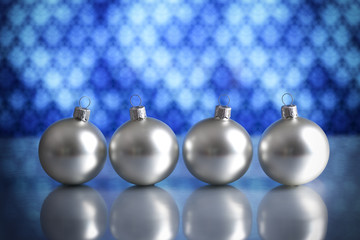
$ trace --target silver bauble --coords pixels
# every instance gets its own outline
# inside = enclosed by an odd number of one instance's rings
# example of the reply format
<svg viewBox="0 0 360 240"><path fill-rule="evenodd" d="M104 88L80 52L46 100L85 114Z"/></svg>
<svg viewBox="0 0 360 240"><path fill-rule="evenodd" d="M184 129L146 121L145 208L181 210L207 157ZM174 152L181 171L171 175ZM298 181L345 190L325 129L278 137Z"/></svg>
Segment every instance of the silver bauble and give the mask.
<svg viewBox="0 0 360 240"><path fill-rule="evenodd" d="M323 130L319 126L313 122L304 118L298 117L296 105L284 105L281 110L282 114L282 118L274 123L265 130L259 143L258 154L260 163L265 173L274 180L282 184L289 185L299 185L307 183L315 179L322 173L326 166L329 158L329 145L327 137Z"/></svg>
<svg viewBox="0 0 360 240"><path fill-rule="evenodd" d="M203 120L192 127L185 138L183 146L183 157L188 170L198 179L207 183L216 185L227 184L232 182L238 179L245 174L251 164L253 150L252 143L249 135L245 129L238 123L230 119L231 107L218 105L215 111L215 117Z"/></svg>
<svg viewBox="0 0 360 240"><path fill-rule="evenodd" d="M43 232L47 239L54 240L58 239L61 240L67 239L68 240L82 240L101 239L107 228L107 209L104 201L97 191L87 186L62 186L51 192L42 205L40 216L40 220Z"/></svg>
<svg viewBox="0 0 360 240"><path fill-rule="evenodd" d="M131 183L139 185L152 185L163 180L170 175L176 166L179 154L179 148L176 137L171 128L161 121L146 116L145 107L141 106L137 106L130 109L130 114L131 120L125 123L117 129L112 138L109 147L109 156L113 167L120 177Z"/></svg>
<svg viewBox="0 0 360 240"><path fill-rule="evenodd" d="M241 191L231 186L205 186L195 191L188 199L184 207L183 216L183 231L187 239L191 240L194 239L198 240L202 239L207 240L213 240L240 239L247 239L251 232L252 218L251 206L247 198Z"/></svg>
<svg viewBox="0 0 360 240"><path fill-rule="evenodd" d="M133 239L136 240L166 240L175 239L177 235L179 226L179 212L175 202L169 193L162 189L154 186L134 186L121 193L112 206L110 220L110 228L111 232L116 239L127 240Z"/></svg>
<svg viewBox="0 0 360 240"><path fill-rule="evenodd" d="M86 182L97 176L102 169L106 160L107 150L105 138L98 128L88 121L90 112L87 108L76 107L72 118L64 119L56 122L46 129L40 140L38 152L41 165L47 174L55 180L64 184L81 184Z"/></svg>
<svg viewBox="0 0 360 240"><path fill-rule="evenodd" d="M327 208L321 197L314 191L311 188L304 186L291 187L282 185L276 188L267 193L259 205L257 220L259 233L263 240L293 239L291 240L305 239L320 240L325 238L327 228L328 216Z"/></svg>

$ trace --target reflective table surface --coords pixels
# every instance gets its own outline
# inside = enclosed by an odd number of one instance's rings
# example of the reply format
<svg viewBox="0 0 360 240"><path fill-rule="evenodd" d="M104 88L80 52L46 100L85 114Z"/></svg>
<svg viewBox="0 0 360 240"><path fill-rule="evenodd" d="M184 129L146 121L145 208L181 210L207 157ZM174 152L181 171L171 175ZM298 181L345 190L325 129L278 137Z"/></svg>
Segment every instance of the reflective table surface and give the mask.
<svg viewBox="0 0 360 240"><path fill-rule="evenodd" d="M243 177L231 184L224 186L210 186L196 179L187 171L181 156L174 172L165 180L152 187L137 187L122 180L112 168L108 158L103 170L95 179L83 185L75 187L64 186L54 181L42 170L37 153L39 138L9 138L0 140L0 239L180 239L358 239L360 235L360 187L360 136L329 136L331 152L328 166L319 178L308 184L296 187L283 186L269 179L262 170L255 151L250 168ZM255 136L252 140L256 151L259 137ZM182 145L183 137L178 137L178 142Z"/></svg>

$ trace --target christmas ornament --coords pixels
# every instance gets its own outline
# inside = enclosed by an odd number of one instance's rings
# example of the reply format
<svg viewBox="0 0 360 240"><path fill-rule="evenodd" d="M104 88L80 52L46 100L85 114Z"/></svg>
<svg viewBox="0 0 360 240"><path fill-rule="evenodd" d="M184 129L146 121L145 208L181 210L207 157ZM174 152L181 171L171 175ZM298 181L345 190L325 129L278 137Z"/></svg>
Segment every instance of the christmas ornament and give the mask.
<svg viewBox="0 0 360 240"><path fill-rule="evenodd" d="M109 148L110 159L113 167L120 177L131 183L139 185L151 185L161 181L170 175L176 165L179 154L179 148L176 137L171 128L164 123L154 118L147 117L145 107L141 105L141 99L138 95L133 95L130 99L131 106L130 111L130 120L118 128L112 137ZM132 99L135 96L139 97L140 103L138 106L133 106Z"/></svg>
<svg viewBox="0 0 360 240"><path fill-rule="evenodd" d="M261 202L258 209L257 221L259 233L262 239L267 240L290 239L294 240L301 239L325 239L326 232L327 228L328 216L327 208L321 197L314 191L311 188L304 186L291 187L282 185L274 189L267 193Z"/></svg>
<svg viewBox="0 0 360 240"><path fill-rule="evenodd" d="M107 227L107 210L105 202L97 191L87 186L61 186L52 192L45 200L41 208L40 219L42 229L47 239L65 239L69 240L88 239L100 239L105 232Z"/></svg>
<svg viewBox="0 0 360 240"><path fill-rule="evenodd" d="M206 119L198 123L192 127L185 138L183 146L183 158L188 169L194 176L203 181L208 183L217 185L230 183L238 179L245 174L249 167L252 159L252 143L249 135L245 129L238 123L230 119L231 111L231 107L221 105L219 96L219 104L215 110L215 117ZM228 105L230 101L229 98Z"/></svg>
<svg viewBox="0 0 360 240"><path fill-rule="evenodd" d="M81 101L84 97L79 99L79 107L76 107L73 114L73 118L69 118L58 121L51 125L44 133L41 138L39 145L39 157L41 165L47 174L55 180L64 184L81 184L86 182L97 176L102 169L105 163L107 152L106 142L104 137L100 130L89 121L90 111L88 108L91 102L88 97L89 103L85 108L81 106Z"/></svg>
<svg viewBox="0 0 360 240"><path fill-rule="evenodd" d="M250 203L244 194L236 188L229 186L206 186L196 190L188 199L184 207L183 218L183 231L187 240L198 239L216 240L220 239L224 240L229 239L247 239L251 232L252 219L252 215Z"/></svg>
<svg viewBox="0 0 360 240"><path fill-rule="evenodd" d="M323 130L319 126L313 122L304 118L298 117L296 105L293 105L293 98L290 94L286 93L281 97L284 104L281 109L282 119L277 121L267 128L263 134L259 144L258 153L260 163L265 173L274 180L282 184L289 185L298 185L307 183L318 177L326 167L329 157L329 145L327 137ZM283 99L285 95L290 95L292 99L291 105L286 105Z"/></svg>
<svg viewBox="0 0 360 240"><path fill-rule="evenodd" d="M169 193L162 189L154 186L134 186L121 193L112 206L110 220L110 228L111 232L116 239L138 239L161 240L166 240L175 239L177 235L179 226L179 212L175 202Z"/></svg>

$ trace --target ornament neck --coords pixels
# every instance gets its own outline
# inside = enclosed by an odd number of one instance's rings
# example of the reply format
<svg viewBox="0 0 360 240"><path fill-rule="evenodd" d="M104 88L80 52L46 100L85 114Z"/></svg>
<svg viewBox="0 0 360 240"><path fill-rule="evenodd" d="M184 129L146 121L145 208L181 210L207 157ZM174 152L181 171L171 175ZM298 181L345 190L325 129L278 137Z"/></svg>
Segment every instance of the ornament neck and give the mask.
<svg viewBox="0 0 360 240"><path fill-rule="evenodd" d="M231 115L231 108L227 106L217 105L215 111L215 118L220 119L230 119Z"/></svg>
<svg viewBox="0 0 360 240"><path fill-rule="evenodd" d="M281 108L281 112L283 120L284 119L294 119L298 117L298 114L296 105L283 105Z"/></svg>
<svg viewBox="0 0 360 240"><path fill-rule="evenodd" d="M132 121L137 120L141 120L146 119L147 115L146 116L146 111L144 106L135 106L130 108L130 118Z"/></svg>
<svg viewBox="0 0 360 240"><path fill-rule="evenodd" d="M73 114L73 118L83 121L83 122L87 122L89 119L90 114L90 110L86 108L79 107L75 107Z"/></svg>

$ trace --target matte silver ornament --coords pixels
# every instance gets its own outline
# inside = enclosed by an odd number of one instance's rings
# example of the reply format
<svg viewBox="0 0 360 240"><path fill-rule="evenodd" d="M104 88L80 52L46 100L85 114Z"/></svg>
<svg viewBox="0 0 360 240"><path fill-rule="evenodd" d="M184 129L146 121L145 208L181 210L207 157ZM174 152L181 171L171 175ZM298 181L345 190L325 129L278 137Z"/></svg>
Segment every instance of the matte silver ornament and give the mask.
<svg viewBox="0 0 360 240"><path fill-rule="evenodd" d="M245 174L251 164L253 149L250 137L246 130L238 123L230 119L231 108L227 106L217 105L215 111L215 117L206 119L193 126L188 133L185 138L183 146L183 157L188 170L198 179L207 183L216 185L227 184L232 182L238 179Z"/></svg>
<svg viewBox="0 0 360 240"><path fill-rule="evenodd" d="M259 205L257 218L258 230L262 239L267 240L290 239L294 240L307 239L320 240L325 239L328 220L328 212L325 204L320 195L310 188L305 186L290 187L282 185L274 189L267 193Z"/></svg>
<svg viewBox="0 0 360 240"><path fill-rule="evenodd" d="M41 227L47 239L54 240L58 239L61 240L82 240L101 239L107 228L107 210L105 202L97 191L87 186L61 186L51 192L42 205L40 216Z"/></svg>
<svg viewBox="0 0 360 240"><path fill-rule="evenodd" d="M41 165L47 174L58 182L71 185L84 183L97 176L104 166L106 160L107 150L105 138L99 129L94 125L88 121L90 113L89 109L81 107L75 107L73 118L64 119L56 122L46 129L40 140L38 152ZM78 105L81 104L81 98Z"/></svg>
<svg viewBox="0 0 360 240"><path fill-rule="evenodd" d="M159 240L166 240L175 239L177 235L179 226L179 212L175 202L169 193L162 189L154 186L134 186L121 193L112 206L110 220L110 228L111 232L116 239L136 239Z"/></svg>
<svg viewBox="0 0 360 240"><path fill-rule="evenodd" d="M326 166L329 158L329 145L327 137L323 130L316 123L304 118L298 117L296 106L292 104L288 105L283 104L281 111L282 113L282 118L274 123L265 130L259 143L258 154L260 163L265 173L274 180L282 184L289 185L299 185L307 183L315 179L322 173Z"/></svg>
<svg viewBox="0 0 360 240"><path fill-rule="evenodd" d="M214 240L241 239L247 239L251 232L252 218L251 206L245 195L237 189L231 186L206 186L196 190L188 199L184 207L183 216L183 231L187 239L191 240L194 239Z"/></svg>
<svg viewBox="0 0 360 240"><path fill-rule="evenodd" d="M119 127L113 135L109 147L109 155L113 167L120 177L131 183L139 185L152 185L163 180L170 175L176 166L179 154L179 148L176 137L171 128L161 121L146 116L145 107L140 105L142 100L138 106L133 106L130 110L130 120Z"/></svg>

